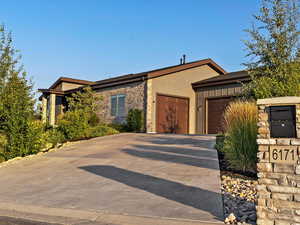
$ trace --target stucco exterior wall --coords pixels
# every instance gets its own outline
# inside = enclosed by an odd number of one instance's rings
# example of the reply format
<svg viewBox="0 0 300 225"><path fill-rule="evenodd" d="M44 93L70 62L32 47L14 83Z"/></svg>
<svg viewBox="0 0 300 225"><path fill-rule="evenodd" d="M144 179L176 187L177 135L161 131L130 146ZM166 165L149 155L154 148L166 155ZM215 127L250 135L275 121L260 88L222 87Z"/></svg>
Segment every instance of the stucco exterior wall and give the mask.
<svg viewBox="0 0 300 225"><path fill-rule="evenodd" d="M64 91L73 89L83 86L82 84L76 84L72 83L62 82L61 85L61 90Z"/></svg>
<svg viewBox="0 0 300 225"><path fill-rule="evenodd" d="M133 108L142 109L146 114L146 82L136 82L134 83L126 84L107 88L95 90L97 96L102 96L101 104L99 104L99 109L97 114L102 121L106 123L120 123L125 122L126 117L129 110ZM111 96L118 94L126 94L125 103L125 113L124 117L117 117L111 116Z"/></svg>
<svg viewBox="0 0 300 225"><path fill-rule="evenodd" d="M161 94L177 96L185 97L189 98L189 134L196 134L196 96L191 84L195 82L210 78L218 75L218 73L210 67L206 65L194 68L186 70L155 78L151 79L151 81L147 81L149 85L148 86L148 108L147 113L149 113L147 121L147 132L156 132L156 97L157 93Z"/></svg>

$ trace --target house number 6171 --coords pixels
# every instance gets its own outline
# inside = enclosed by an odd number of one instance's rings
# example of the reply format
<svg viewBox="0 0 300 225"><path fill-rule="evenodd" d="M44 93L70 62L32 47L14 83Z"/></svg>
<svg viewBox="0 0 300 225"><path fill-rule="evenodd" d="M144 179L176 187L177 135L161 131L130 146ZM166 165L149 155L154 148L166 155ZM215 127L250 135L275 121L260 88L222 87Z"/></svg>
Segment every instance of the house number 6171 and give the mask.
<svg viewBox="0 0 300 225"><path fill-rule="evenodd" d="M298 158L298 151L296 146L274 146L270 147L270 162L278 163L282 163L293 164L297 162Z"/></svg>
<svg viewBox="0 0 300 225"><path fill-rule="evenodd" d="M291 160L295 160L294 154L294 150L284 149L285 150L281 149L280 150L274 149L272 154L272 158L275 160L288 160L288 156L291 155L292 159L291 157Z"/></svg>

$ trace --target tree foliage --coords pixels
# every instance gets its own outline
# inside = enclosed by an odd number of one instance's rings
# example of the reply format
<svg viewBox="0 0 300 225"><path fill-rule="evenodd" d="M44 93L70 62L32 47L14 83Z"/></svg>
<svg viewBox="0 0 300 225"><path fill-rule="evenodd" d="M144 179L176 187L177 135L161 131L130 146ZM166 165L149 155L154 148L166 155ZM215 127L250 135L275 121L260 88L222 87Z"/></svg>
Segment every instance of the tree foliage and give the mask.
<svg viewBox="0 0 300 225"><path fill-rule="evenodd" d="M12 158L18 156L22 156L33 153L39 150L37 144L39 136L37 133L41 129L33 123L34 99L32 93L32 85L26 78L26 74L22 67L19 63L20 57L17 50L14 50L11 33L6 31L4 26L0 26L0 106L0 132L6 136L7 140L3 154L6 159Z"/></svg>
<svg viewBox="0 0 300 225"><path fill-rule="evenodd" d="M248 97L261 98L285 96L300 96L300 61L296 59L299 52L299 32L298 28L299 22L299 6L297 0L263 0L259 15L254 16L259 25L253 25L251 29L246 30L249 34L251 39L244 42L248 51L247 57L250 57L250 62L244 64L247 68L253 81L245 86L244 95Z"/></svg>
<svg viewBox="0 0 300 225"><path fill-rule="evenodd" d="M82 110L88 112L96 112L99 106L99 102L101 99L101 97L97 96L91 88L89 86L84 88L82 89L84 90L73 93L71 96L67 98L68 108L71 111Z"/></svg>

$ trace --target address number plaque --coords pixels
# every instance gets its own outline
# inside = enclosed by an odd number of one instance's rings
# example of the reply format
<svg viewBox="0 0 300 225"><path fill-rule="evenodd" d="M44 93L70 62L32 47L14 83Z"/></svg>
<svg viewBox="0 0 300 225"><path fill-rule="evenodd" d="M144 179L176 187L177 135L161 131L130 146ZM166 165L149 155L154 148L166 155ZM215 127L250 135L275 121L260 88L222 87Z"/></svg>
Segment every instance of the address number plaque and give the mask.
<svg viewBox="0 0 300 225"><path fill-rule="evenodd" d="M270 162L277 163L292 164L296 164L298 160L298 147L296 146L271 146L270 149Z"/></svg>

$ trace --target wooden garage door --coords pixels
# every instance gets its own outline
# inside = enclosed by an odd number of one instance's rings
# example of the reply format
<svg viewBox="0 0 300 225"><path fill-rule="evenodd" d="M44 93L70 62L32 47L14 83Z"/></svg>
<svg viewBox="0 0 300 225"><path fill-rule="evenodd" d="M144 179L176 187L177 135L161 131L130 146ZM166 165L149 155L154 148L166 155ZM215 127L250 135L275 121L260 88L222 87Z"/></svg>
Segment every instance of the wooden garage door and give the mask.
<svg viewBox="0 0 300 225"><path fill-rule="evenodd" d="M157 114L156 119L156 129L158 133L166 133L187 134L188 132L189 124L189 99L185 98L177 97L162 95L157 95L156 106L156 110Z"/></svg>
<svg viewBox="0 0 300 225"><path fill-rule="evenodd" d="M216 134L223 131L223 115L226 107L232 99L233 98L217 98L215 99L208 99L207 102L207 133L210 134Z"/></svg>

